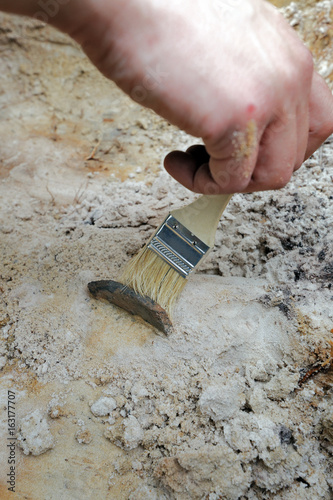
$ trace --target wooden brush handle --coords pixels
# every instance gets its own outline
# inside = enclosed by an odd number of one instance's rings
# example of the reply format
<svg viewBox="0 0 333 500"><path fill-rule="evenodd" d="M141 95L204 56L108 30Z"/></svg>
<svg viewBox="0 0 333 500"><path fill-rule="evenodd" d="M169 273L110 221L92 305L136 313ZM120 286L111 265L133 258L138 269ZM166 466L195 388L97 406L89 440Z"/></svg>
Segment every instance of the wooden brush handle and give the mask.
<svg viewBox="0 0 333 500"><path fill-rule="evenodd" d="M199 198L190 204L180 209L172 211L171 214L190 231L196 236L210 247L214 246L215 235L220 218L231 198L233 194L228 194L226 195L205 195Z"/></svg>

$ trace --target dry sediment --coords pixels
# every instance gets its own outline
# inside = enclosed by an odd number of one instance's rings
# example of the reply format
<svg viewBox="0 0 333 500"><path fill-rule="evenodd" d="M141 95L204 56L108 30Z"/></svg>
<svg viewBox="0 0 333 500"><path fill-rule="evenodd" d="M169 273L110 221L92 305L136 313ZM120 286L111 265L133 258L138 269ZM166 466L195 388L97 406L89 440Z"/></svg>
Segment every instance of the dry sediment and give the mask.
<svg viewBox="0 0 333 500"><path fill-rule="evenodd" d="M0 46L4 69L0 76L3 93L0 97L0 190L2 202L0 208L0 337L1 401L5 407L8 388L16 391L17 402L18 458L17 498L150 499L330 499L333 491L332 382L331 368L333 315L332 172L333 145L330 140L296 174L292 182L281 191L234 196L219 227L216 246L196 276L191 279L180 300L175 317L175 332L167 339L119 309L93 300L85 288L92 279L119 278L124 264L141 248L169 210L191 201L195 196L171 180L160 168L161 157L172 147L186 148L192 139L131 102L94 70L71 41L51 29L3 16ZM318 67L330 83L333 69L331 35L332 2L324 1L300 9L293 3L286 13L316 53ZM6 449L0 446L1 474L6 471ZM7 485L1 475L0 496L8 499ZM1 430L6 435L6 413L1 414Z"/></svg>

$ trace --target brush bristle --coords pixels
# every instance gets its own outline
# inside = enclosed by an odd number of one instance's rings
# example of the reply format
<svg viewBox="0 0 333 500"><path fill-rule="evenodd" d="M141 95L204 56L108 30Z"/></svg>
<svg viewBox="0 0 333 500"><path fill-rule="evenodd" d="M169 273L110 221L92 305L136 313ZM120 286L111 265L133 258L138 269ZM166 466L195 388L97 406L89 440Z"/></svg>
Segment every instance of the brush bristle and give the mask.
<svg viewBox="0 0 333 500"><path fill-rule="evenodd" d="M130 260L123 273L121 280L123 284L132 288L137 293L143 296L148 296L166 310L171 318L173 309L181 292L186 284L186 279L184 278L161 258L146 246L141 249L137 255Z"/></svg>

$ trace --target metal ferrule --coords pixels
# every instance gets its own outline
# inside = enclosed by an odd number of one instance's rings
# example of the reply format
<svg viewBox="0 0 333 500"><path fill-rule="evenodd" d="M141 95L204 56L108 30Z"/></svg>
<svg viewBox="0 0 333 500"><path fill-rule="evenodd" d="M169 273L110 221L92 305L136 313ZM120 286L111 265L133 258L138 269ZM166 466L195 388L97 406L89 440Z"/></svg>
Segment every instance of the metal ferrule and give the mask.
<svg viewBox="0 0 333 500"><path fill-rule="evenodd" d="M147 246L151 250L161 257L167 263L179 273L182 277L186 278L198 265L209 249L207 245L199 239L171 215L169 215L160 227Z"/></svg>

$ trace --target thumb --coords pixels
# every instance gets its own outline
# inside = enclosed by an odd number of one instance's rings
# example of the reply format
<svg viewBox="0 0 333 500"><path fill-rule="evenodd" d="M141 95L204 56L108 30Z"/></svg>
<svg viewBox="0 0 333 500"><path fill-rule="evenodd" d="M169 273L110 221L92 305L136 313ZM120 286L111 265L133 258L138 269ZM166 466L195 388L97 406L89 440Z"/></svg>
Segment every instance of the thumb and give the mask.
<svg viewBox="0 0 333 500"><path fill-rule="evenodd" d="M238 155L234 153L235 148L232 140L224 143L225 147L218 150L218 157L209 155L205 146L201 145L191 146L186 152L174 151L168 154L164 161L164 166L168 173L180 183L190 190L195 192L209 195L216 194L225 194L244 191L249 184L256 162L258 147L252 148L249 156L243 152Z"/></svg>

